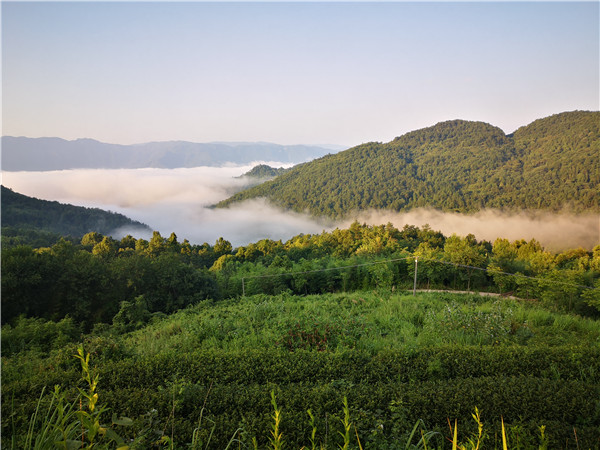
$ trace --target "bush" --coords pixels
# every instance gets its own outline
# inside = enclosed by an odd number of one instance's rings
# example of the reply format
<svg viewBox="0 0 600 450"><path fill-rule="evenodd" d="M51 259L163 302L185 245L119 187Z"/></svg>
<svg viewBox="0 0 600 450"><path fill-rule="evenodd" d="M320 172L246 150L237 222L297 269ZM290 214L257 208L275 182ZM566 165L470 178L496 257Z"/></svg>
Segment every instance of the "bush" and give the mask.
<svg viewBox="0 0 600 450"><path fill-rule="evenodd" d="M57 322L50 321L39 318L33 318L19 317L12 326L8 325L3 326L1 335L2 355L6 357L25 351L36 351L45 353L49 352L52 348L59 348L70 342L74 342L80 339L82 330L69 316Z"/></svg>
<svg viewBox="0 0 600 450"><path fill-rule="evenodd" d="M269 430L271 410L269 395L274 389L283 414L281 429L289 445L300 447L308 442L309 434L307 408L312 410L318 430L317 439L338 445L331 428L339 424L340 399L347 396L351 413L362 441L391 442L412 427L417 419L422 419L428 428L445 432L448 418L462 420L464 434L474 431L467 421L476 405L491 430L498 430L500 416L510 427L522 428L528 436L537 435L537 426L546 424L551 448L558 448L568 439L572 439L574 426L582 447L594 447L595 430L600 426L600 349L570 347L540 348L489 347L441 348L381 352L375 355L358 351L333 352L272 350L173 352L152 357L134 358L115 352L119 360L103 359L98 371L100 378L99 392L106 406L121 414L137 419L136 424L126 433L141 433L148 424L147 418L154 414L160 424L154 428L174 427L175 442L188 442L197 426L201 407L206 400L204 417L217 425L210 445L224 448L237 428L243 424L247 439L255 436L266 446L265 430ZM44 385L63 384L66 390L76 379L76 366L66 361L54 361L53 371L29 372L25 381L15 374L18 366L5 365L3 372L3 409L20 417L29 417L35 408L36 394ZM11 435L4 422L3 434ZM12 423L24 423L23 418Z"/></svg>

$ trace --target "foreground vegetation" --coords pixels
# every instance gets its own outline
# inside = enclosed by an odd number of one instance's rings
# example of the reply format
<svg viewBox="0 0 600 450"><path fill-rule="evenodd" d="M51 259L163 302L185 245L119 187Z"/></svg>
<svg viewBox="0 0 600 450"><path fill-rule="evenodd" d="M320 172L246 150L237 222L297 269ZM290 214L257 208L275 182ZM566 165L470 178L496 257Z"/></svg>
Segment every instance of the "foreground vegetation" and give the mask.
<svg viewBox="0 0 600 450"><path fill-rule="evenodd" d="M225 448L237 429L236 439L253 448L252 437L261 448L267 446L272 420L271 390L275 393L281 413L280 431L291 449L309 445L310 439L331 449L345 443L341 431L343 397L363 448L403 448L417 420L422 420L426 431L452 438L447 421L459 420L458 436L461 443L478 430L478 424L470 418L476 406L484 422L489 448L501 448L501 417L505 424L511 448L537 448L542 424L549 448L567 448L575 442L574 428L581 448L596 448L600 423L600 328L597 321L551 311L536 302L455 294L423 293L416 295L381 290L309 296L259 295L220 302L205 301L166 317L154 316L148 325L130 332L122 322L96 327L94 332L81 336L70 318L57 323L25 318L3 329L3 439L13 439L19 449L44 386L60 385L66 401L77 398L81 367L73 357L82 338L99 379L97 390L101 403L119 416L131 417L132 423L117 431L127 441L133 439L138 448L149 448L153 442L172 442L183 448L194 437L217 448ZM445 439L431 443L430 448L442 445ZM42 410L51 397L43 397Z"/></svg>
<svg viewBox="0 0 600 450"><path fill-rule="evenodd" d="M92 231L79 242L63 240L47 248L18 246L2 250L2 444L9 448L40 448L62 442L66 448L116 447L239 448L361 448L384 449L443 448L462 443L468 448L502 448L506 438L510 448L598 448L600 420L600 338L599 313L600 245L593 250L575 249L553 255L534 241L477 242L474 237L445 236L428 228L354 225L348 229L313 235L299 235L286 242L266 240L235 249L222 237L213 245L196 245L157 233L148 241L128 236L119 241ZM446 292L412 292L416 277L418 289L481 291L495 296Z"/></svg>
<svg viewBox="0 0 600 450"><path fill-rule="evenodd" d="M124 320L136 310L144 311L144 321L157 313L171 313L206 299L221 300L262 293L273 295L285 292L304 295L378 288L393 289L413 288L416 268L418 288L486 291L542 300L555 309L598 318L600 303L600 245L590 252L580 248L556 254L547 251L537 242L497 240L493 243L477 241L472 235L447 237L427 227L405 226L401 231L391 225L369 226L353 223L350 228L314 235L298 235L284 243L267 239L235 249L221 237L213 244L191 245L188 241L179 242L175 233L164 239L157 231L149 241L128 236L118 241L95 232L86 234L79 244L62 240L50 247L38 248L19 246L2 250L2 323L10 323L20 316L60 320L68 315L89 331L96 324Z"/></svg>

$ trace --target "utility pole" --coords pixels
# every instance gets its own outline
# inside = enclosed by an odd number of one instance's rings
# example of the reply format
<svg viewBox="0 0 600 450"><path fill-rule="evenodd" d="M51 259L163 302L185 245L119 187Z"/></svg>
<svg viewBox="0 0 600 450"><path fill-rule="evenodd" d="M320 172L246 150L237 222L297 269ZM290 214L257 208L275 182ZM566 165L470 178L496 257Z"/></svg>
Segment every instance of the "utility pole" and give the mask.
<svg viewBox="0 0 600 450"><path fill-rule="evenodd" d="M413 296L417 295L416 294L417 275L418 262L418 258L415 258L415 266L414 281L413 292Z"/></svg>

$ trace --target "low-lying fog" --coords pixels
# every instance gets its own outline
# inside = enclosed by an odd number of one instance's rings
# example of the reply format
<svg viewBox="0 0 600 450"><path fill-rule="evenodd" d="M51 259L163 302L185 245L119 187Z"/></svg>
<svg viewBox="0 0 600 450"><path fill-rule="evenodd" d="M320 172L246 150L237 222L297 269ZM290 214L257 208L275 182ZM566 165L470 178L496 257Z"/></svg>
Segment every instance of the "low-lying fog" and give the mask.
<svg viewBox="0 0 600 450"><path fill-rule="evenodd" d="M576 215L547 213L531 214L509 214L489 209L473 215L448 213L427 209L414 210L407 213L392 213L384 211L372 211L361 213L358 217L336 222L312 218L306 215L285 211L272 207L263 200L252 200L228 209L209 209L208 207L247 185L248 181L237 177L251 169L256 164L218 168L208 167L173 169L72 170L43 172L4 172L2 184L20 193L38 198L115 211L146 224L166 237L174 231L181 242L185 237L193 244L214 243L220 236L228 240L236 247L265 238L285 240L300 233L313 234L338 227L345 228L355 219L370 224L392 223L400 229L406 224L421 226L427 224L447 235L454 233L461 235L472 233L479 239L493 240L500 236L510 240L535 238L549 249L558 250L580 246L589 249L600 243L600 219L598 215ZM130 233L138 237L149 238L148 234L130 230L115 230L115 238ZM279 167L286 165L275 162L267 162L270 166Z"/></svg>

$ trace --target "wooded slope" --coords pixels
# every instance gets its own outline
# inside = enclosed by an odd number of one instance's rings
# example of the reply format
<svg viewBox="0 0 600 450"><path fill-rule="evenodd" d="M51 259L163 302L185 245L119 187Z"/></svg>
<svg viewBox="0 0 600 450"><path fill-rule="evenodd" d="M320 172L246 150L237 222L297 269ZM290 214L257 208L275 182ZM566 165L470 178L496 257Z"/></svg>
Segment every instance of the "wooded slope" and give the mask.
<svg viewBox="0 0 600 450"><path fill-rule="evenodd" d="M132 220L121 214L106 211L96 208L87 208L29 197L2 186L1 191L1 210L3 235L6 230L10 236L12 229L19 229L22 235L24 231L30 230L38 232L45 232L54 233L64 236L80 237L89 232L95 231L104 234L108 234L121 227L126 227L149 229L147 225Z"/></svg>
<svg viewBox="0 0 600 450"><path fill-rule="evenodd" d="M566 208L574 212L599 211L600 161L600 113L575 111L563 113L538 120L507 135L501 129L485 123L457 120L439 123L431 127L407 133L388 143L367 143L333 155L328 155L297 167L271 181L238 193L216 206L223 207L239 201L256 197L265 197L275 204L284 208L333 217L342 217L353 211L375 208L399 211L426 206L449 211L472 212L483 208L560 210Z"/></svg>

